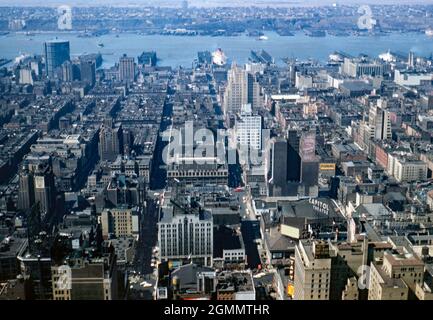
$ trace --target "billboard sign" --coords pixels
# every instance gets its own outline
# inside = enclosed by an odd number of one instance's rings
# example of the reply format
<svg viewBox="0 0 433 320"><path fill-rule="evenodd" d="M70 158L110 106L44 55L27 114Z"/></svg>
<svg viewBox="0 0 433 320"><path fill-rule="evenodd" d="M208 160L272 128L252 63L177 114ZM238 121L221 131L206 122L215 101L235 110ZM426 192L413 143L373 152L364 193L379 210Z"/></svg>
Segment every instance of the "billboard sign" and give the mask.
<svg viewBox="0 0 433 320"><path fill-rule="evenodd" d="M300 150L299 148L301 159L304 161L313 161L317 158L315 157L316 143L316 137L315 132L309 131L311 132L305 133L303 134L300 140Z"/></svg>

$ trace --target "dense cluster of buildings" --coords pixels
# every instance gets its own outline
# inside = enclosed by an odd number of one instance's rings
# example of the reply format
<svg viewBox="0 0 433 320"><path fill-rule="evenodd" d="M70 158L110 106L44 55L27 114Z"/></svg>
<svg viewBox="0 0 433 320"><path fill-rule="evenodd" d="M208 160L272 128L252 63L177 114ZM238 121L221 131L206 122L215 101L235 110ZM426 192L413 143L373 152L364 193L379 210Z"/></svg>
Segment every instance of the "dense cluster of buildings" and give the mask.
<svg viewBox="0 0 433 320"><path fill-rule="evenodd" d="M100 53L71 58L68 41L56 39L45 43L42 56L23 57L17 64L0 69L0 299L104 299L184 299L254 300L258 299L343 300L432 299L433 157L433 59L387 52L376 58L362 55L356 57L336 51L326 63L289 59L281 68L266 51L253 52L247 65L214 63L210 52L200 52L190 68L159 67L156 52L146 51L136 58L124 54L114 66L102 69Z"/></svg>

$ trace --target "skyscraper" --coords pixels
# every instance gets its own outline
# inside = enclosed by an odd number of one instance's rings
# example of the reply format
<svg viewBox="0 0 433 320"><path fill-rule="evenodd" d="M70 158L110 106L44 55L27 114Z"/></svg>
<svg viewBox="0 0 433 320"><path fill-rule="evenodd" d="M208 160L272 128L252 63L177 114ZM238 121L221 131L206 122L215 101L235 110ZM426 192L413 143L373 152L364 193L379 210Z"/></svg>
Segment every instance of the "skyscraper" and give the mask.
<svg viewBox="0 0 433 320"><path fill-rule="evenodd" d="M114 161L118 155L123 153L123 131L121 125L113 126L112 123L106 123L100 128L99 139L99 154L101 161Z"/></svg>
<svg viewBox="0 0 433 320"><path fill-rule="evenodd" d="M45 217L50 217L54 213L56 200L56 192L54 178L54 174L50 165L40 165L37 169L34 174L34 182L35 202L40 204L40 209L44 216Z"/></svg>
<svg viewBox="0 0 433 320"><path fill-rule="evenodd" d="M240 116L238 120L236 120L236 129L237 139L238 143L242 146L246 146L253 149L260 150L262 145L262 117L258 115L253 115L251 108L251 103L244 106Z"/></svg>
<svg viewBox="0 0 433 320"><path fill-rule="evenodd" d="M370 133L370 137L373 139L382 140L391 139L392 137L391 127L391 123L388 110L378 106L372 105L369 110L369 119L368 124Z"/></svg>
<svg viewBox="0 0 433 320"><path fill-rule="evenodd" d="M288 144L286 139L281 138L273 142L272 159L272 171L273 191L273 195L278 196L285 195L287 188L288 164Z"/></svg>
<svg viewBox="0 0 433 320"><path fill-rule="evenodd" d="M80 69L81 81L86 82L93 86L95 84L96 78L96 66L94 61L90 60L81 60L80 63Z"/></svg>
<svg viewBox="0 0 433 320"><path fill-rule="evenodd" d="M300 135L299 130L294 129L288 131L288 139L280 139L274 142L273 147L272 172L273 189L272 194L275 196L291 196L302 195L317 196L318 186L319 163L315 153L315 132L305 132Z"/></svg>
<svg viewBox="0 0 433 320"><path fill-rule="evenodd" d="M408 67L410 68L414 68L415 66L415 57L414 52L410 51L409 53L408 60Z"/></svg>
<svg viewBox="0 0 433 320"><path fill-rule="evenodd" d="M28 170L24 168L20 173L19 178L19 182L18 205L19 210L26 210L30 209L33 205L35 201L34 194L34 184L33 177L32 173Z"/></svg>
<svg viewBox="0 0 433 320"><path fill-rule="evenodd" d="M316 135L314 131L303 132L300 142L300 147L299 152L301 160L300 175L300 181L305 189L305 195L316 197L318 194L319 163L319 162L315 153L316 149Z"/></svg>
<svg viewBox="0 0 433 320"><path fill-rule="evenodd" d="M293 129L288 131L288 157L287 161L288 163L287 176L287 180L293 182L300 182L300 169L301 161L299 153L300 136L298 130Z"/></svg>
<svg viewBox="0 0 433 320"><path fill-rule="evenodd" d="M62 65L61 67L62 71L61 75L62 81L67 82L71 82L74 80L73 73L73 66L71 62L69 61L65 61Z"/></svg>
<svg viewBox="0 0 433 320"><path fill-rule="evenodd" d="M44 218L48 218L49 219L55 210L57 192L55 186L55 177L50 163L46 162L40 162L33 166L28 164L24 165L20 172L19 177L18 208L22 210L27 210L33 207L34 204L38 203L38 207Z"/></svg>
<svg viewBox="0 0 433 320"><path fill-rule="evenodd" d="M30 62L30 67L32 70L35 76L39 78L41 76L42 72L42 64L40 59L38 58Z"/></svg>
<svg viewBox="0 0 433 320"><path fill-rule="evenodd" d="M228 80L226 89L224 95L224 113L230 113L235 114L240 113L243 105L250 104L253 110L261 105L260 91L260 87L253 74L250 73L234 64L228 73Z"/></svg>
<svg viewBox="0 0 433 320"><path fill-rule="evenodd" d="M123 82L133 82L135 78L135 65L134 58L132 57L127 57L125 53L120 59L119 62L119 80Z"/></svg>
<svg viewBox="0 0 433 320"><path fill-rule="evenodd" d="M247 75L247 103L252 105L253 110L262 107L262 102L260 92L260 86L254 74L248 72Z"/></svg>
<svg viewBox="0 0 433 320"><path fill-rule="evenodd" d="M34 75L32 69L31 69L27 67L26 68L22 68L20 69L19 78L19 83L22 84L29 84L33 85L34 81Z"/></svg>
<svg viewBox="0 0 433 320"><path fill-rule="evenodd" d="M301 240L295 247L295 255L294 300L329 300L330 295L331 277L331 258L329 252L329 244L323 241L315 241L311 243L305 240Z"/></svg>
<svg viewBox="0 0 433 320"><path fill-rule="evenodd" d="M44 47L45 63L46 73L48 77L52 77L55 75L56 69L62 65L66 61L70 61L70 46L69 41L59 40L52 40L44 43Z"/></svg>
<svg viewBox="0 0 433 320"><path fill-rule="evenodd" d="M224 113L235 113L241 110L241 106L247 102L246 96L245 83L245 74L244 69L239 68L235 63L228 72L228 77L227 86L224 95Z"/></svg>

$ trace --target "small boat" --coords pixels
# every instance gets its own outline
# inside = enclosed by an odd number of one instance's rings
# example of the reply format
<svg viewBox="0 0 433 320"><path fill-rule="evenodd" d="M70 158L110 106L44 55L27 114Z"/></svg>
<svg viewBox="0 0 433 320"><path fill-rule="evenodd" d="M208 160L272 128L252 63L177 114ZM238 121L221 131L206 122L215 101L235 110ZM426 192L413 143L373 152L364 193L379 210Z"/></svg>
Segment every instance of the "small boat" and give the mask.
<svg viewBox="0 0 433 320"><path fill-rule="evenodd" d="M264 41L268 40L268 37L264 35L260 35L262 36L258 37L259 42L260 41Z"/></svg>
<svg viewBox="0 0 433 320"><path fill-rule="evenodd" d="M103 45L105 44L101 43L96 44L99 46L97 47L101 47L101 48L105 46Z"/></svg>
<svg viewBox="0 0 433 320"><path fill-rule="evenodd" d="M433 29L427 29L425 32L426 35L430 37L433 37Z"/></svg>

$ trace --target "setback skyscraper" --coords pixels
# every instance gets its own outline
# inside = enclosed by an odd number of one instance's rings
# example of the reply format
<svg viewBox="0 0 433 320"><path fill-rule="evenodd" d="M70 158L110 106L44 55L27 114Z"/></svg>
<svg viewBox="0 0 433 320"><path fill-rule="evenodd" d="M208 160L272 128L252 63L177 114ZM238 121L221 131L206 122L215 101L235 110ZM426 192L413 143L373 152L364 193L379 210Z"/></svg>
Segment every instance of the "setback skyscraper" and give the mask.
<svg viewBox="0 0 433 320"><path fill-rule="evenodd" d="M228 73L228 80L226 89L224 95L224 113L229 113L236 114L241 112L242 108L245 104L250 104L253 110L261 106L260 88L259 84L256 80L254 75L241 68L234 64Z"/></svg>
<svg viewBox="0 0 433 320"><path fill-rule="evenodd" d="M123 153L123 133L122 126L120 125L113 126L112 121L105 121L104 125L101 127L99 135L99 154L101 161L114 161L118 155Z"/></svg>

